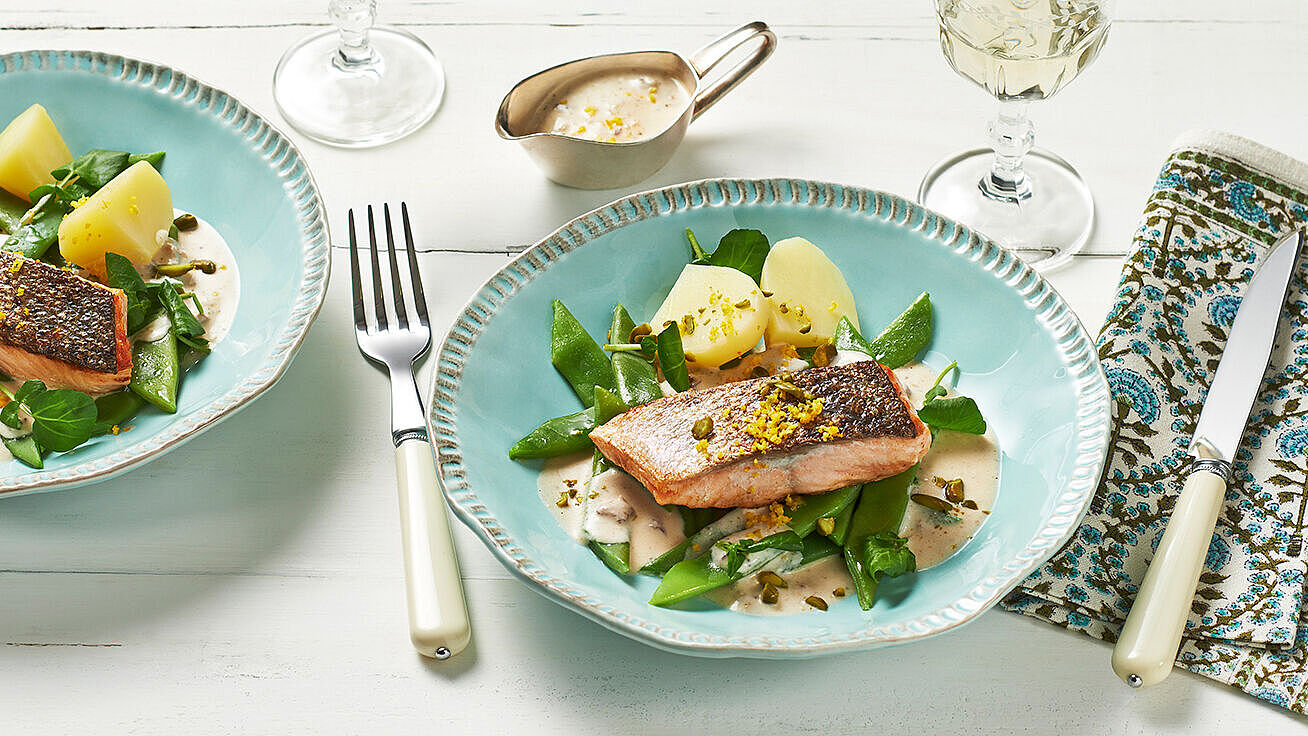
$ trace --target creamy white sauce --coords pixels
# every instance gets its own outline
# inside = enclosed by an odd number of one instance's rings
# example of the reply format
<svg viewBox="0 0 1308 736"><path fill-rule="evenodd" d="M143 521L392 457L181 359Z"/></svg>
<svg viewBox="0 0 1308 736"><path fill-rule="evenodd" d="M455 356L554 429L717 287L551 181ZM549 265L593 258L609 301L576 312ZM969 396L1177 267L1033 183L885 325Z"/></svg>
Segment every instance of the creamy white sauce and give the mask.
<svg viewBox="0 0 1308 736"><path fill-rule="evenodd" d="M205 330L205 336L212 343L218 343L229 331L235 317L240 294L239 271L236 260L221 234L207 222L197 217L197 227L191 231L179 232L177 243L169 243L164 231L160 249L153 258L153 264L184 263L194 260L210 260L218 266L215 273L207 274L194 270L175 278L189 291L195 293L204 313L198 317ZM147 341L160 338L167 327L166 319L161 325L157 320L141 330L134 339ZM150 278L149 269L144 269L143 276ZM180 210L174 210L175 217L185 213Z"/></svg>
<svg viewBox="0 0 1308 736"><path fill-rule="evenodd" d="M570 81L547 100L538 114L535 130L577 138L607 142L628 142L656 136L677 121L689 106L689 94L676 79L665 75L632 70L604 71L603 73Z"/></svg>
<svg viewBox="0 0 1308 736"><path fill-rule="evenodd" d="M944 498L944 490L936 481L962 480L964 500L976 504L976 510L955 503L952 511L940 512L910 501L899 533L914 553L919 571L938 565L964 546L985 521L998 493L999 450L993 433L977 436L941 430L923 461L909 494L924 494ZM705 595L709 599L732 610L751 615L784 615L819 611L804 600L817 595L830 606L845 596L855 595L842 555L825 558L798 570L787 569L798 560L797 552L774 557L761 569L777 571L790 586L780 590L777 604L764 604L759 597L762 587L755 571L738 582ZM631 566L634 571L684 539L679 514L656 505L651 495L630 476L613 469L594 479L603 487L590 491L602 494L587 502L601 501L619 516L624 514L623 502L634 512L624 524L632 530ZM537 479L540 495L572 539L585 544L585 505L571 503L559 509L559 494L575 488L581 496L591 472L591 454L549 460ZM763 366L770 375L807 368L806 362L790 356L783 345L746 356L738 365L726 370L696 368L691 371L693 389L749 378L756 366ZM894 371L912 405L919 406L936 378L937 371L925 365L913 362ZM725 537L728 541L765 536L781 529L753 526ZM843 365L871 358L860 352L840 351L832 365ZM648 533L638 546L636 530L644 520L648 528L665 527L656 535ZM720 567L726 564L725 553L714 547L711 561ZM615 524L595 526L595 530L606 535L614 533ZM746 560L747 567L757 560L753 554Z"/></svg>

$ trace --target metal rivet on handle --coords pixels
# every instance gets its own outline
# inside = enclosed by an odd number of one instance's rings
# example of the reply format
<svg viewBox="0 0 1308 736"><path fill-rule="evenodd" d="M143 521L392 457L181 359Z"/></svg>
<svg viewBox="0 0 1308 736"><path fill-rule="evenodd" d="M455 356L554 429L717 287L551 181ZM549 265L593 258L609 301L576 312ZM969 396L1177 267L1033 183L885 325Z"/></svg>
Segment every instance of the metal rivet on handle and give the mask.
<svg viewBox="0 0 1308 736"><path fill-rule="evenodd" d="M438 660L446 660L452 655L451 651L445 647L438 647L434 653L434 658Z"/></svg>

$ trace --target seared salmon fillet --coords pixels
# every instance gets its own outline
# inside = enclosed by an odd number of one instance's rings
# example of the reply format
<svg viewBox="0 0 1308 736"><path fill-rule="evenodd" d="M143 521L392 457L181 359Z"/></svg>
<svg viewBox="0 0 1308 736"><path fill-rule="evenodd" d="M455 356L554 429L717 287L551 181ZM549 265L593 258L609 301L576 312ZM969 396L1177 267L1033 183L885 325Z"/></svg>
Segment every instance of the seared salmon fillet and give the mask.
<svg viewBox="0 0 1308 736"><path fill-rule="evenodd" d="M131 346L126 331L126 297L121 290L110 288L72 272L10 252L0 252L0 371L18 380L40 379L50 388L70 388L93 394L112 392L127 385L131 377Z"/></svg>
<svg viewBox="0 0 1308 736"><path fill-rule="evenodd" d="M814 494L898 474L918 462L931 446L931 433L916 415L893 372L875 361L863 361L840 366L816 367L776 377L751 379L669 396L631 409L592 431L589 436L603 455L640 481L660 504L678 504L690 507L758 507L791 495ZM705 418L713 423L708 434Z"/></svg>

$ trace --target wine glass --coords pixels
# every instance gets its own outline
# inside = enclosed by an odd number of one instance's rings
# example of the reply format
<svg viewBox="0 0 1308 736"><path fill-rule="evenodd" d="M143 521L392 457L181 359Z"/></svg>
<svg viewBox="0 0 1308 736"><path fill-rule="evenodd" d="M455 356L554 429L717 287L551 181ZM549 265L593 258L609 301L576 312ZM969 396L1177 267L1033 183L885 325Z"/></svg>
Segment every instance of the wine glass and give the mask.
<svg viewBox="0 0 1308 736"><path fill-rule="evenodd" d="M1068 162L1048 151L1033 149L1034 133L1026 111L1030 101L1048 98L1064 87L1098 55L1109 30L1111 0L935 0L943 55L956 72L985 88L1001 102L999 114L989 125L991 148L969 150L948 158L929 171L919 187L918 199L923 205L962 222L1009 248L1030 265L1045 270L1066 262L1087 242L1093 225L1094 203L1085 181Z"/></svg>
<svg viewBox="0 0 1308 736"><path fill-rule="evenodd" d="M274 73L274 98L283 117L304 135L325 143L346 147L366 147L384 144L414 132L434 115L442 99L445 86L443 69L431 49L417 37L397 29L372 27L376 16L376 0L330 0L328 11L337 28L306 38L287 50Z"/></svg>

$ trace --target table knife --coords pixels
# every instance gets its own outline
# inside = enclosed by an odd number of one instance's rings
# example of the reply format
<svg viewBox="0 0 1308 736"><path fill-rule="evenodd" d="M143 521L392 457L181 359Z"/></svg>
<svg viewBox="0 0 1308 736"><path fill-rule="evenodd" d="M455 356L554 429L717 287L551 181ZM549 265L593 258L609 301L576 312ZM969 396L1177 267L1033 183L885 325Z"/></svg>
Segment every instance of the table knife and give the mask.
<svg viewBox="0 0 1308 736"><path fill-rule="evenodd" d="M1268 364L1286 298L1305 238L1301 230L1279 241L1254 275L1239 306L1223 353L1201 410L1189 451L1193 460L1155 556L1151 562L1113 652L1112 666L1116 674L1134 689L1163 681L1172 669L1231 474L1231 466Z"/></svg>

